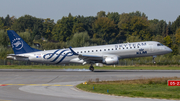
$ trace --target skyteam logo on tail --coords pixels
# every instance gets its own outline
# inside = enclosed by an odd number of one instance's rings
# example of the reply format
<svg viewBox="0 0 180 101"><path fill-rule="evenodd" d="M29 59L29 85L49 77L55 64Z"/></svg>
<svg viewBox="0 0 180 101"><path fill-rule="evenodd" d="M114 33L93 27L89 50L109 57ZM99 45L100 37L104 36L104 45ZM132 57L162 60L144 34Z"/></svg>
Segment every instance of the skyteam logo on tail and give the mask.
<svg viewBox="0 0 180 101"><path fill-rule="evenodd" d="M22 49L23 45L23 43L20 38L14 38L16 39L12 40L12 48L17 49L15 50L19 50Z"/></svg>

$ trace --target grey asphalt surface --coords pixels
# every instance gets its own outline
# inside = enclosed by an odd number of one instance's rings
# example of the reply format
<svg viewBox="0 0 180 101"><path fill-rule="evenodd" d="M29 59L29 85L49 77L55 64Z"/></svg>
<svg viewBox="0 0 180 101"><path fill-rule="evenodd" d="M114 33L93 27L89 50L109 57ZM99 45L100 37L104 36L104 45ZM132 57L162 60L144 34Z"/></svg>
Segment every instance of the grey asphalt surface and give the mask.
<svg viewBox="0 0 180 101"><path fill-rule="evenodd" d="M138 98L121 97L98 94L97 94L86 92L79 90L77 90L74 86L85 81L92 79L92 80L96 80L97 77L101 80L114 80L135 79L141 78L162 77L173 77L175 76L180 77L180 70L96 70L95 72L91 72L87 70L33 70L20 70L16 69L12 70L4 69L0 71L0 84L53 84L70 85L74 85L72 86L41 86L33 85L35 86L29 85L24 86L20 85L16 85L0 86L0 101L133 101L168 101L166 100L160 99Z"/></svg>

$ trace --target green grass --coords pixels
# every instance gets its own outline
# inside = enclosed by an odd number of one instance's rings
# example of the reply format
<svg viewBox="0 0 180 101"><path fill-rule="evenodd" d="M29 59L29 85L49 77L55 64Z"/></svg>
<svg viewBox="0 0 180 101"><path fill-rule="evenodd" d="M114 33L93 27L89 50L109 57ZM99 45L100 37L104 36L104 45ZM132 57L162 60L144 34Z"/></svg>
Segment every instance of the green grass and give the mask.
<svg viewBox="0 0 180 101"><path fill-rule="evenodd" d="M82 89L82 90L91 92L107 94L119 96L137 97L153 98L164 99L175 99L180 100L180 86L167 86L167 80L178 80L176 79L180 80L180 78L175 77L173 78L160 78L144 79L132 80L114 81L109 81L95 82L89 81L87 85L83 84L81 84L77 85L77 88ZM106 91L109 90L109 92ZM93 88L94 86L94 90Z"/></svg>
<svg viewBox="0 0 180 101"><path fill-rule="evenodd" d="M147 65L148 66L143 66L139 65L141 66L115 66L117 67L112 66L108 66L98 67L94 66L95 70L180 70L180 66L173 66L167 65L169 66L155 66L157 65L153 66L155 65L151 66ZM77 65L72 66L72 65L61 66L61 65L56 66L50 65L0 65L0 69L88 69L89 67L89 65L83 65L85 66L81 65L77 66Z"/></svg>

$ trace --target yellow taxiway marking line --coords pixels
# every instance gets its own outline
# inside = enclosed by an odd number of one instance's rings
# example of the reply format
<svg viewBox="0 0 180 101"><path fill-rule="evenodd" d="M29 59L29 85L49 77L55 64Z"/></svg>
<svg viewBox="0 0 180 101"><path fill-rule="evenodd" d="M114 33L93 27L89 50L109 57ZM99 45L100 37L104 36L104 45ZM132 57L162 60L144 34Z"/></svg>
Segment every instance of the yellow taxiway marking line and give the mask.
<svg viewBox="0 0 180 101"><path fill-rule="evenodd" d="M25 84L3 84L6 85L27 85Z"/></svg>
<svg viewBox="0 0 180 101"><path fill-rule="evenodd" d="M0 84L0 87L2 85L6 86L10 85L15 86L74 86L72 85L67 85L53 84Z"/></svg>

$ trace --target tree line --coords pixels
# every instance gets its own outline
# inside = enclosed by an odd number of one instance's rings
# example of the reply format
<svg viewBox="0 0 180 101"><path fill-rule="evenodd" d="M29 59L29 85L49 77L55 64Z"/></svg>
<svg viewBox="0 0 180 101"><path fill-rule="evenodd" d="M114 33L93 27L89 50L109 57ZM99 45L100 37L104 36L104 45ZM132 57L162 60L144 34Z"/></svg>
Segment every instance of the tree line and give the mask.
<svg viewBox="0 0 180 101"><path fill-rule="evenodd" d="M11 48L6 47L11 44L7 36L7 30L15 30L27 43L33 47L38 48L43 50L52 49L63 48L71 46L74 47L79 47L92 45L96 45L111 44L128 42L149 41L156 41L160 42L169 47L174 51L167 56L178 56L180 52L179 45L180 47L180 16L178 16L176 20L172 22L167 22L163 20L154 19L152 20L148 20L148 16L146 14L139 11L119 14L118 12L110 12L106 13L105 11L99 11L96 16L89 16L85 17L80 15L72 16L70 12L68 16L64 16L55 23L53 19L47 18L48 19L37 18L30 15L25 15L18 18L12 16L11 18L8 14L5 18L0 17L0 42L1 40L0 47L0 58L5 58L7 53L13 53ZM34 43L37 43L41 45L41 47L34 46Z"/></svg>

